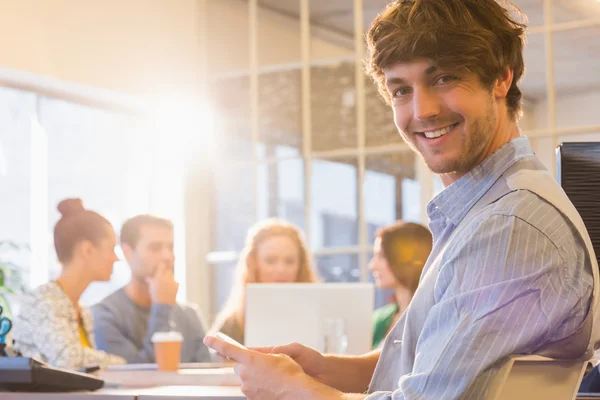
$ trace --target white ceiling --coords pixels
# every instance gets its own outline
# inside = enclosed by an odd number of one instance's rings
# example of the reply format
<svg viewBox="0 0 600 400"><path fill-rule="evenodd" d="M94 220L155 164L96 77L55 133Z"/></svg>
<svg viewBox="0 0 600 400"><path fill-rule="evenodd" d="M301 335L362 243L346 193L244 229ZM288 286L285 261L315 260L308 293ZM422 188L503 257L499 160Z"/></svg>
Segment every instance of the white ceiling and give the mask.
<svg viewBox="0 0 600 400"><path fill-rule="evenodd" d="M599 18L598 25L553 33L555 68L555 80L558 94L573 93L593 89L600 89L600 0L553 0L553 20L558 23L594 18ZM318 35L337 44L351 48L354 29L353 0L310 0L310 12L313 34ZM546 62L544 33L528 34L525 52L526 73L521 86L526 97L533 100L545 97L546 89ZM514 4L527 15L530 29L542 25L544 21L543 8L543 0L515 0ZM260 7L297 19L299 15L299 0L259 0ZM377 14L390 1L386 0L363 0L364 26L368 27Z"/></svg>

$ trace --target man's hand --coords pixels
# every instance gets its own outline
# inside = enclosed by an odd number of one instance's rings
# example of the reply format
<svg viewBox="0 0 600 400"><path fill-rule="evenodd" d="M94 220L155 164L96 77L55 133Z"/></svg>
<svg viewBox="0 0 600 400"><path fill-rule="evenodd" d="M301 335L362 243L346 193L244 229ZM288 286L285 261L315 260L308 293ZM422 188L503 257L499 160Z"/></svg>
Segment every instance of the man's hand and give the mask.
<svg viewBox="0 0 600 400"><path fill-rule="evenodd" d="M344 393L363 393L367 390L380 355L380 350L376 350L360 356L342 356L329 354L324 355L309 347L296 343L292 343L287 345L270 347L251 348L253 350L267 354L283 354L289 356L302 367L305 373L328 386L336 389Z"/></svg>
<svg viewBox="0 0 600 400"><path fill-rule="evenodd" d="M236 362L234 369L242 381L241 390L250 400L291 399L342 399L342 394L334 389L316 381L304 373L303 368L290 357L284 354L268 354L250 349L243 349L214 337L206 335L204 342L208 347L212 348L222 355Z"/></svg>
<svg viewBox="0 0 600 400"><path fill-rule="evenodd" d="M326 373L326 362L325 358L321 353L314 349L295 342L290 344L280 346L255 348L251 349L266 354L280 354L288 356L301 366L301 367L305 373L321 382L327 384Z"/></svg>
<svg viewBox="0 0 600 400"><path fill-rule="evenodd" d="M179 285L175 280L174 277L173 269L164 264L158 265L158 267L153 277L147 280L149 287L150 295L153 303L166 304L176 304L176 297Z"/></svg>

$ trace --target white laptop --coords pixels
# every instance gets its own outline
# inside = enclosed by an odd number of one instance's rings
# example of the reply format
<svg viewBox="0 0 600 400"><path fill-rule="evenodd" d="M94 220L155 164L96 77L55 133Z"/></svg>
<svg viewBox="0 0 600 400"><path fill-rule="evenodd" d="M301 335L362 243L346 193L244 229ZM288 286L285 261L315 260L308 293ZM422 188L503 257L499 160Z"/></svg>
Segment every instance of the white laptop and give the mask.
<svg viewBox="0 0 600 400"><path fill-rule="evenodd" d="M364 283L332 283L320 284L303 283L301 284L248 284L246 290L245 345L250 347L280 345L296 341L321 351L325 350L324 328L327 319L343 320L348 340L347 354L362 354L372 349L372 317L374 305L374 289L372 284Z"/></svg>

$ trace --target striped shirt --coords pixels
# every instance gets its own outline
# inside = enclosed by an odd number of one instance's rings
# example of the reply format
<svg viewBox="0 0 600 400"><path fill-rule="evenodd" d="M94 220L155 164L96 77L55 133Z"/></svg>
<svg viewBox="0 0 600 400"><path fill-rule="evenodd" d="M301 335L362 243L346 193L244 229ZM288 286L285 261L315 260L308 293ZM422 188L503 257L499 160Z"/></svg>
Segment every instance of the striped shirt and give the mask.
<svg viewBox="0 0 600 400"><path fill-rule="evenodd" d="M582 240L569 221L550 203L528 190L507 190L487 204L483 201L498 185L499 178L510 168L519 168L535 159L527 138L521 136L508 143L433 199L427 208L434 245L411 305L386 339L369 391L368 399L412 400L417 399L484 399L499 360L514 354L534 354L549 345L571 335L581 326L589 310L593 284L591 266ZM467 215L472 208L481 206L475 213Z"/></svg>

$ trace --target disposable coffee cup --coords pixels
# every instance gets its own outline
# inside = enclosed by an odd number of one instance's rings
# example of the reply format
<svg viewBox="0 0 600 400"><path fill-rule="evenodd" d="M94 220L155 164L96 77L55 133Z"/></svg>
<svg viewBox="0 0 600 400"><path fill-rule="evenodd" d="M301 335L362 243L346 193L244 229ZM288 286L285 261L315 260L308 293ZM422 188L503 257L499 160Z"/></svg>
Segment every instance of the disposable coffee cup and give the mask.
<svg viewBox="0 0 600 400"><path fill-rule="evenodd" d="M154 346L155 358L159 371L177 371L180 363L181 344L183 340L183 336L179 332L172 331L168 332L158 332L154 333L151 339Z"/></svg>

